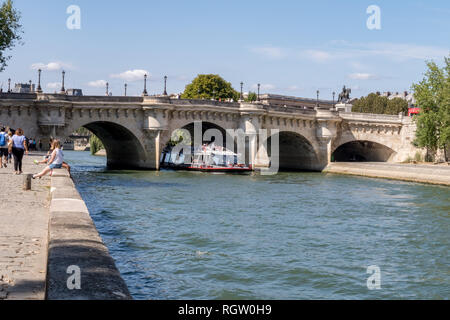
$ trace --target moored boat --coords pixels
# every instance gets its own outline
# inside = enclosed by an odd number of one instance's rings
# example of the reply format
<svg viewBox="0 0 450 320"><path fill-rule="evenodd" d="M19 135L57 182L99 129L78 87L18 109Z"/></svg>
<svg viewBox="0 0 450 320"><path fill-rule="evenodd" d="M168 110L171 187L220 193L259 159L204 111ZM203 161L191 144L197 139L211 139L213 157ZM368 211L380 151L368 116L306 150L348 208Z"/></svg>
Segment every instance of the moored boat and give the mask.
<svg viewBox="0 0 450 320"><path fill-rule="evenodd" d="M173 149L165 150L162 155L161 164L163 168L178 170L198 171L202 172L223 173L247 173L252 171L252 167L244 164L239 163L239 155L227 149L211 143L197 148L192 147L189 153L184 151L190 148L185 148L178 152L174 152Z"/></svg>

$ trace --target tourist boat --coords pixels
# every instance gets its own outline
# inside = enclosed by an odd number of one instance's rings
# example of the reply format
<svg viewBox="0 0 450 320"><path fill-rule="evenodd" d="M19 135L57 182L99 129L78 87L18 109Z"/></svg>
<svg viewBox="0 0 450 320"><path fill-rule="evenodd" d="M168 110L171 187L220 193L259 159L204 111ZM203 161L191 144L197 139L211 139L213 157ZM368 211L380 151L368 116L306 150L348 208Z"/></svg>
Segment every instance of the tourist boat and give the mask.
<svg viewBox="0 0 450 320"><path fill-rule="evenodd" d="M186 148L177 153L170 149L164 151L161 159L162 167L170 169L179 170L195 171L217 173L247 173L252 171L252 167L238 163L239 154L237 154L225 148L213 144L206 144L201 147L196 148L192 147L190 155L183 152ZM188 158L186 162L186 157Z"/></svg>

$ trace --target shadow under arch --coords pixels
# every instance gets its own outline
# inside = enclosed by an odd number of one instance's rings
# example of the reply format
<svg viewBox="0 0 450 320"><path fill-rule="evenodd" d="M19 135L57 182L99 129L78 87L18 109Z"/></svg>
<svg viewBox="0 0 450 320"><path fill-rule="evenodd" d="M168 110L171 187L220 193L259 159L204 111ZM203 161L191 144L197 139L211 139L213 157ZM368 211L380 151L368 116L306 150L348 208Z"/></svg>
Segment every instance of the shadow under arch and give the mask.
<svg viewBox="0 0 450 320"><path fill-rule="evenodd" d="M382 144L375 142L362 140L358 140L345 143L336 148L333 154L332 159L333 162L390 162L394 156L395 156L396 152L390 148Z"/></svg>
<svg viewBox="0 0 450 320"><path fill-rule="evenodd" d="M106 150L107 156L107 166L111 169L140 169L145 168L146 158L146 154L144 149L138 138L128 129L121 125L112 122L100 121L85 124L82 126L90 131L98 137L102 142Z"/></svg>
<svg viewBox="0 0 450 320"><path fill-rule="evenodd" d="M235 139L228 134L226 130L222 127L218 125L211 122L204 121L200 121L198 122L192 122L180 128L189 131L190 134L192 138L192 144L194 144L194 132L195 132L194 128L196 123L201 123L202 127L202 143L205 143L212 142L208 139L204 140L205 136L205 133L210 130L213 129L220 131L220 132L222 136L222 141L216 137L214 135L214 142L218 145L225 147L229 147L230 151L234 149L234 145L233 146L227 146L227 139L231 139L228 141L232 141L235 145Z"/></svg>
<svg viewBox="0 0 450 320"><path fill-rule="evenodd" d="M267 154L273 166L276 155L272 155L272 142L278 134L279 148L279 153L278 157L279 169L282 171L315 171L319 172L323 170L325 166L320 163L317 152L309 140L303 136L297 133L288 131L281 131L281 132L274 134L267 139Z"/></svg>
<svg viewBox="0 0 450 320"><path fill-rule="evenodd" d="M191 148L196 147L195 145L199 143L202 145L214 142L215 146L223 147L233 152L241 155L241 163L249 164L248 148L247 144L238 148L240 137L242 143L246 143L245 136L234 129L227 129L216 123L205 121L191 121L168 133L165 137L162 143L162 148L163 154L161 157L161 164L164 164L167 160L166 154L174 151L181 154L186 152L185 146ZM197 125L201 125L201 137L199 138L195 136ZM186 134L181 133L181 130L188 131L190 141L186 141ZM184 160L189 162L193 159L189 157Z"/></svg>

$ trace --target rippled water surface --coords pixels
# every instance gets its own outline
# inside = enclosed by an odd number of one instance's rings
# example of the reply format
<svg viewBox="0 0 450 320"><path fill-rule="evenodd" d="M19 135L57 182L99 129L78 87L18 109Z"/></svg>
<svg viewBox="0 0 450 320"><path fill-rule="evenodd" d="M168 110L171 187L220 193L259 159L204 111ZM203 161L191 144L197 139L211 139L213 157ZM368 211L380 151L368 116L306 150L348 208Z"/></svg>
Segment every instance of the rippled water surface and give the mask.
<svg viewBox="0 0 450 320"><path fill-rule="evenodd" d="M105 158L93 157L88 153L66 152L66 158L74 167L74 178L97 226L132 294L137 299L379 299L446 299L450 297L449 237L450 188L394 181L309 173L283 173L272 177L224 175L165 171L161 172L105 171ZM367 287L367 266L375 265L381 268L382 290L369 291Z"/></svg>

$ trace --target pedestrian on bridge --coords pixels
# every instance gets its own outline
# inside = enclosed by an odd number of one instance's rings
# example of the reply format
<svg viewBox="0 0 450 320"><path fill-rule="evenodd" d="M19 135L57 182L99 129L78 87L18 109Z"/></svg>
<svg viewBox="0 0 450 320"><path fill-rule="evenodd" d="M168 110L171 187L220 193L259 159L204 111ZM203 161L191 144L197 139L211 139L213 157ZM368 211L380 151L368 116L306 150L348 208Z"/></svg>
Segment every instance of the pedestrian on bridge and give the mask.
<svg viewBox="0 0 450 320"><path fill-rule="evenodd" d="M15 175L19 175L23 173L22 168L22 163L24 154L28 154L28 147L26 138L24 135L24 131L20 128L18 129L17 129L15 134L12 138L12 154L14 158L14 163Z"/></svg>

